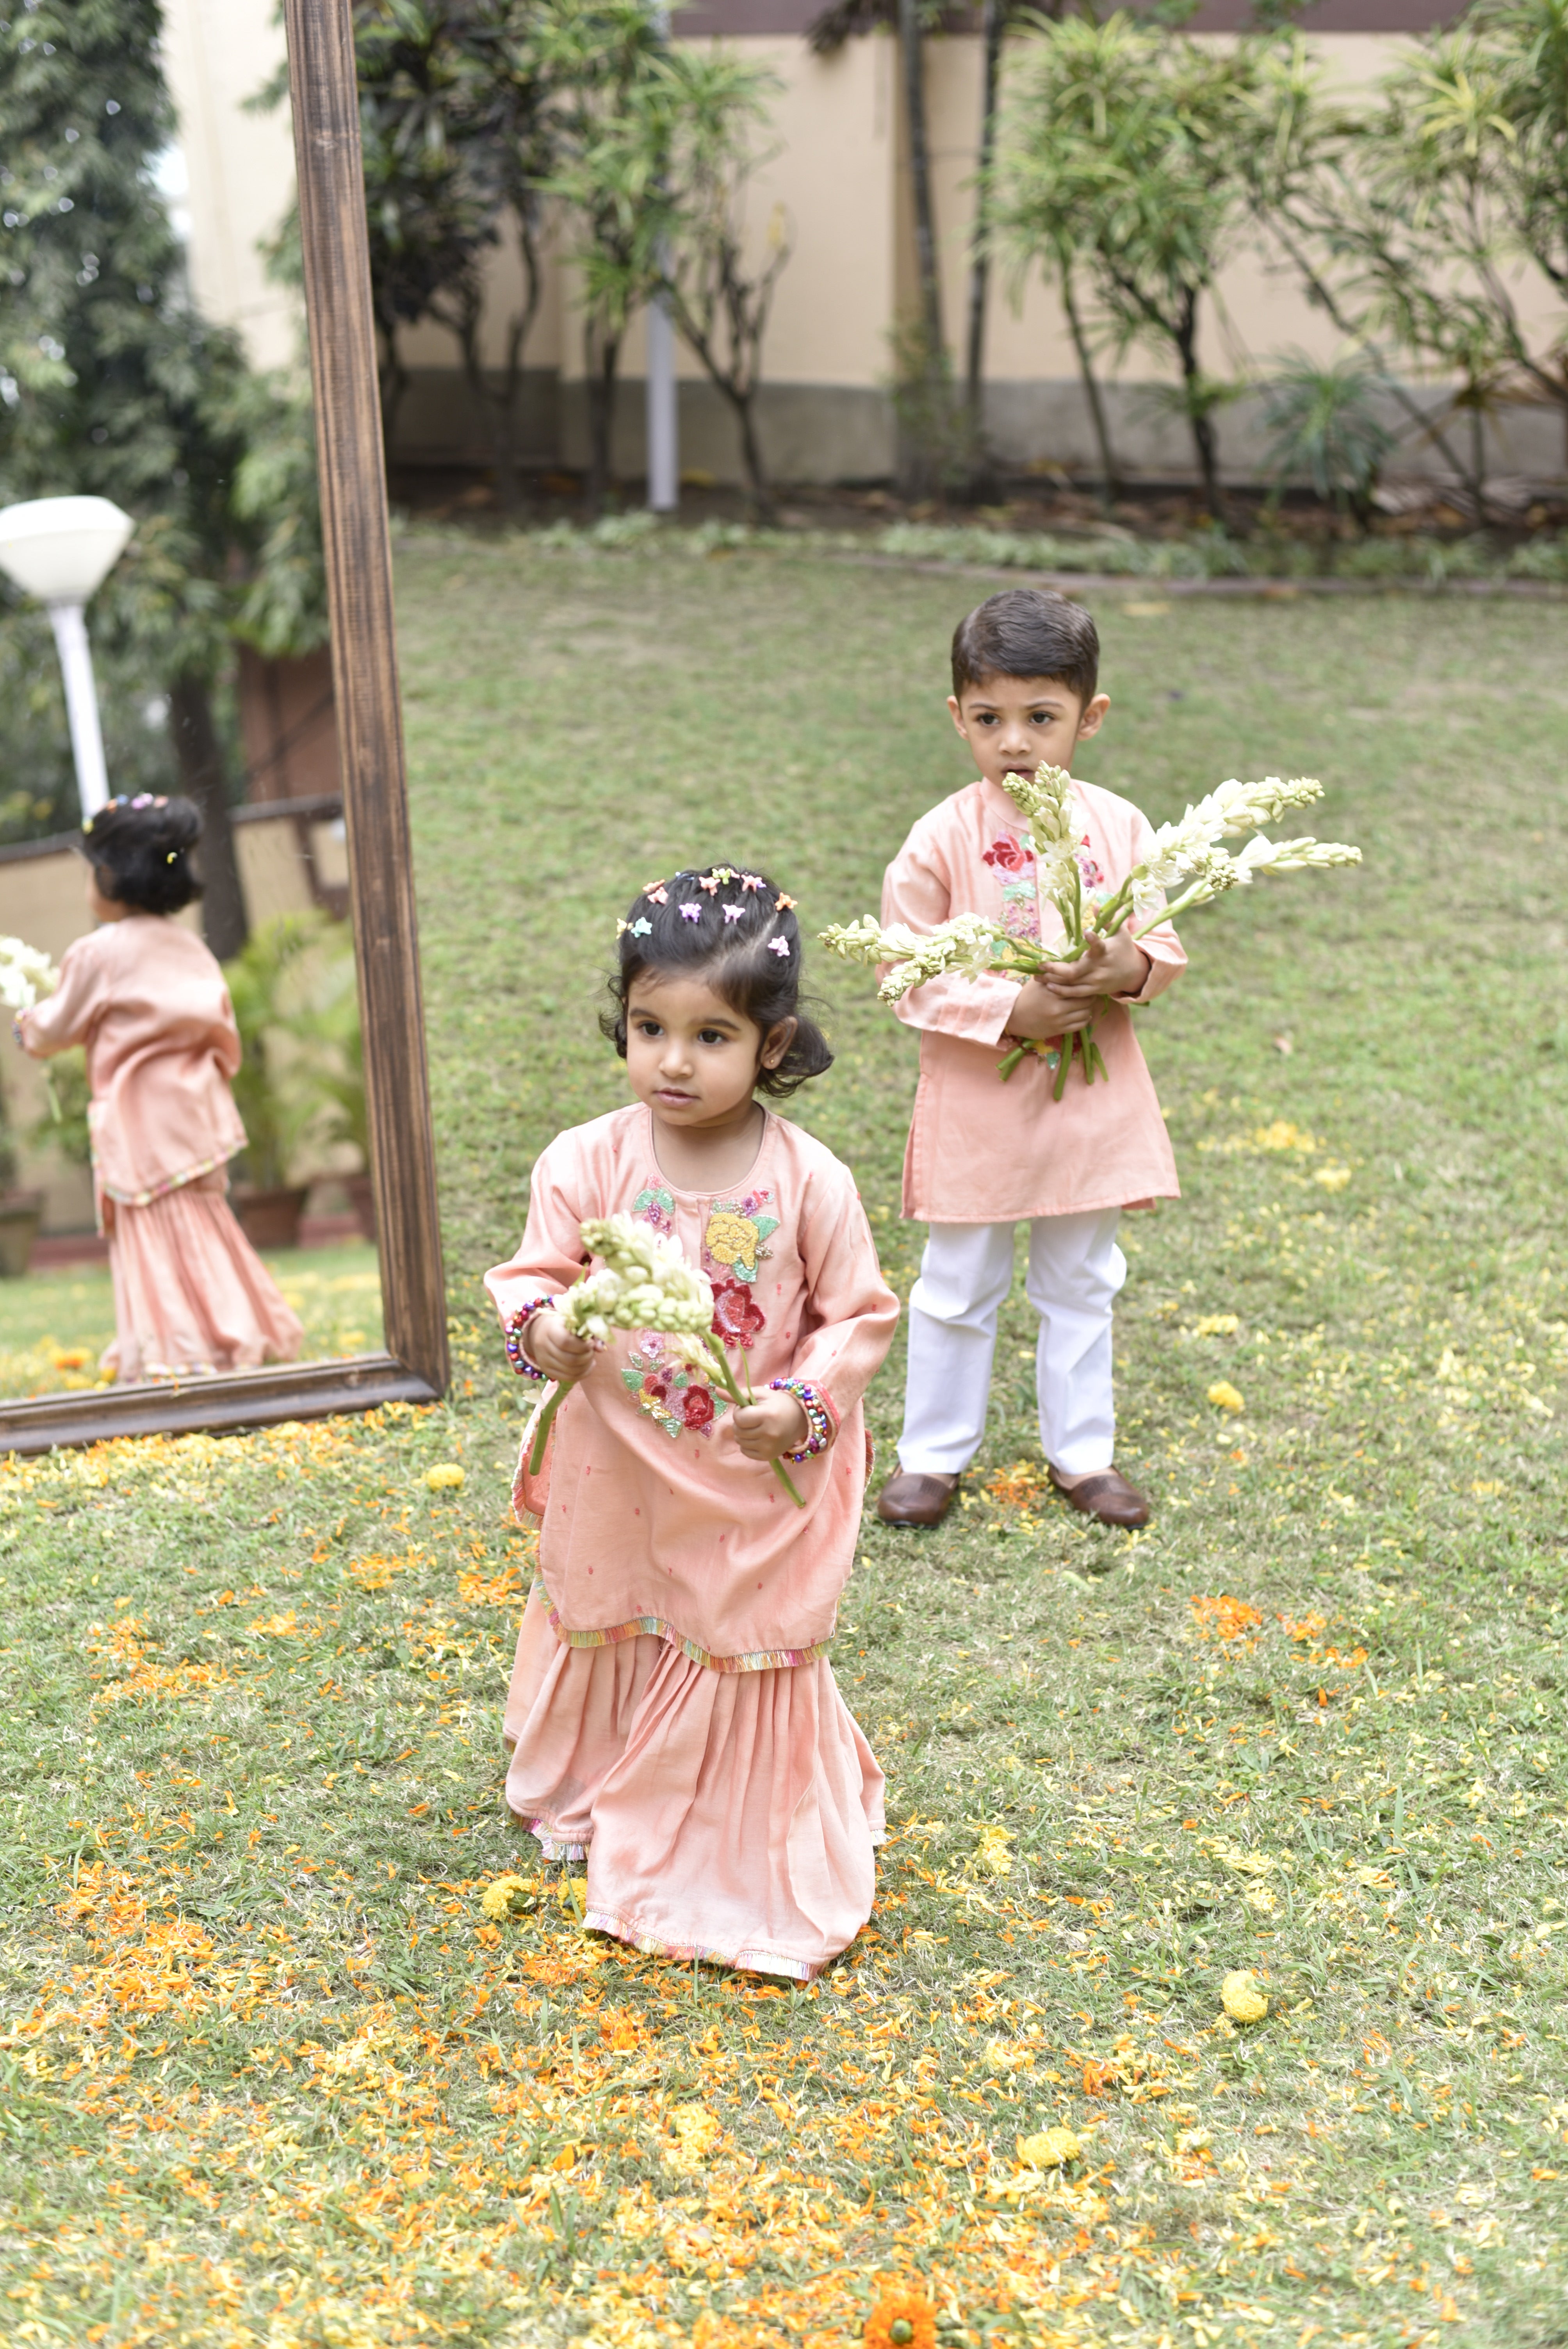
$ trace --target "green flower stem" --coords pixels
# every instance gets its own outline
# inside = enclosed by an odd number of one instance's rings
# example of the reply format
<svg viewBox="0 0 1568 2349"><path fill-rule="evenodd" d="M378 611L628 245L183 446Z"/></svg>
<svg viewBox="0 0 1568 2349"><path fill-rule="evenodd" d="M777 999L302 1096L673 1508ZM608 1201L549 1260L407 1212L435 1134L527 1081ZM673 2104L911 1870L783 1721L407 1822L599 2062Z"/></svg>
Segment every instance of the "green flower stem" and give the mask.
<svg viewBox="0 0 1568 2349"><path fill-rule="evenodd" d="M747 1401L737 1382L724 1350L717 1337L710 1331L707 1337L707 1348L713 1358L727 1392L737 1406L743 1407ZM798 1508L805 1507L804 1500L790 1478L780 1459L776 1456L771 1463L775 1475L789 1497Z"/></svg>
<svg viewBox="0 0 1568 2349"><path fill-rule="evenodd" d="M554 1392L541 1413L536 1424L534 1440L528 1464L528 1472L531 1476L537 1476L542 1468L551 1427L568 1387L565 1383L558 1382Z"/></svg>

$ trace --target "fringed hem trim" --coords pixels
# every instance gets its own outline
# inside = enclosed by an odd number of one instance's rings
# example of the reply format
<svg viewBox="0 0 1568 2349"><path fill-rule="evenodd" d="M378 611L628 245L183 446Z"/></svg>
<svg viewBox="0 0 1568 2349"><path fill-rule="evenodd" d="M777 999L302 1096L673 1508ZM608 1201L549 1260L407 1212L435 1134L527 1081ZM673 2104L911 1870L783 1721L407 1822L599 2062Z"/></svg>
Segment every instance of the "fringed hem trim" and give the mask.
<svg viewBox="0 0 1568 2349"><path fill-rule="evenodd" d="M586 1841L565 1839L559 1837L549 1823L537 1819L529 1822L529 1829L540 1845L542 1857L548 1861L582 1861L587 1857L589 1846Z"/></svg>
<svg viewBox="0 0 1568 2349"><path fill-rule="evenodd" d="M583 1920L586 1928L605 1933L647 1954L655 1954L682 1961L708 1961L733 1969L772 1974L803 1983L815 1979L828 1961L813 1964L770 1951L745 1947L734 1951L707 1945L678 1943L646 1933L634 1921L590 1907Z"/></svg>
<svg viewBox="0 0 1568 2349"><path fill-rule="evenodd" d="M119 1205L143 1207L180 1188L184 1187L225 1165L228 1160L246 1146L242 1139L220 1154L199 1163L181 1172L162 1179L150 1188L138 1192L121 1191L104 1182L99 1185L105 1194Z"/></svg>
<svg viewBox="0 0 1568 2349"><path fill-rule="evenodd" d="M593 1648L615 1644L642 1636L656 1636L707 1670L733 1673L792 1668L821 1660L830 1652L832 1636L803 1649L753 1651L731 1656L717 1656L679 1633L663 1619L650 1616L633 1619L610 1628L589 1630L566 1629L542 1579L536 1576L531 1595L539 1597L553 1630L563 1644L573 1648Z"/></svg>

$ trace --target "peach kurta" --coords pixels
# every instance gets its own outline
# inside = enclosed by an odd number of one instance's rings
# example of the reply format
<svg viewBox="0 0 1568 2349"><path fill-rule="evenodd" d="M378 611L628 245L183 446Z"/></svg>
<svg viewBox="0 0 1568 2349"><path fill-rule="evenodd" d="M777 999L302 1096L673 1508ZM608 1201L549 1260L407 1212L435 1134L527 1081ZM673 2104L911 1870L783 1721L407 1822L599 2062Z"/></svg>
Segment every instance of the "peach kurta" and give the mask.
<svg viewBox="0 0 1568 2349"><path fill-rule="evenodd" d="M78 1044L86 1048L95 1186L100 1222L108 1234L119 1336L103 1361L121 1380L236 1370L297 1355L304 1331L226 1205L224 1166L247 1140L228 1084L242 1061L239 1035L221 968L200 936L166 916L133 913L74 942L63 958L57 990L16 1019L16 1034L28 1053L43 1059Z"/></svg>
<svg viewBox="0 0 1568 2349"><path fill-rule="evenodd" d="M911 991L897 1007L899 1017L921 1031L920 1071L904 1167L903 1210L907 1216L934 1223L988 1224L1130 1206L1179 1195L1173 1154L1130 1013L1121 1002L1111 1002L1093 1024L1109 1078L1088 1085L1076 1063L1059 1102L1052 1099L1057 1063L1027 1053L1006 1084L997 1078L1017 982L992 974L976 979L944 976ZM1059 940L1062 925L1047 903L1043 930L1027 825L1001 788L980 780L942 802L917 823L886 874L881 918L925 933L963 912L998 917L1016 935ZM1147 852L1152 831L1140 811L1113 792L1074 780L1084 831L1079 857L1087 896L1104 901ZM1164 923L1139 941L1151 966L1137 1003L1150 1001L1177 976L1187 959L1172 928Z"/></svg>
<svg viewBox="0 0 1568 2349"><path fill-rule="evenodd" d="M718 1327L756 1391L786 1375L811 1381L836 1429L830 1449L790 1468L806 1506L797 1511L769 1466L740 1454L719 1397L665 1361L656 1336L618 1333L562 1403L540 1479L520 1467L516 1498L541 1520L540 1581L525 1612L507 1713L509 1800L549 1850L588 1851L589 1921L638 1945L805 1978L851 1940L871 1909L872 1840L881 1833L882 1776L835 1685L826 1654L854 1553L868 1465L861 1398L886 1351L897 1317L850 1173L801 1129L769 1114L753 1167L724 1194L686 1193L658 1169L649 1112L639 1103L559 1136L534 1164L527 1230L516 1256L486 1277L501 1316L568 1287L586 1265L579 1227L585 1218L628 1212L676 1237L714 1283Z"/></svg>

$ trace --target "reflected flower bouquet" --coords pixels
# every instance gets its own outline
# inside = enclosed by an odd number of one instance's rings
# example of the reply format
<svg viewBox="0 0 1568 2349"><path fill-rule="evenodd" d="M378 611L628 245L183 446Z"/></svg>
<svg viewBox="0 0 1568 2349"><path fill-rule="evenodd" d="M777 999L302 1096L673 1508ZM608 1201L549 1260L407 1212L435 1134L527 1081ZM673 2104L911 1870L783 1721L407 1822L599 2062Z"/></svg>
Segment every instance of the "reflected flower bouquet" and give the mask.
<svg viewBox="0 0 1568 2349"><path fill-rule="evenodd" d="M0 999L14 1013L31 1009L42 997L53 992L58 981L58 971L46 954L14 936L0 936Z"/></svg>
<svg viewBox="0 0 1568 2349"><path fill-rule="evenodd" d="M1257 829L1286 810L1318 799L1324 787L1313 778L1227 781L1155 833L1149 853L1102 903L1087 897L1078 856L1084 828L1073 801L1073 778L1062 769L1042 765L1033 778L1011 777L1008 794L1028 822L1040 907L1051 905L1062 924L1063 937L1056 947L1008 933L998 920L966 913L922 934L899 924L884 928L870 917L820 933L821 943L846 958L887 967L878 994L891 1004L936 976L953 973L971 979L992 972L1026 979L1081 956L1090 936L1109 937L1130 926L1134 940L1184 911L1269 873L1358 864L1359 849L1309 838L1272 842ZM1061 1099L1077 1047L1088 1083L1107 1073L1091 1026L1064 1037L1052 1098ZM998 1073L1006 1081L1026 1052L1046 1055L1047 1043L1030 1041L1015 1047L1001 1061ZM1233 855L1221 842L1249 833L1254 835Z"/></svg>

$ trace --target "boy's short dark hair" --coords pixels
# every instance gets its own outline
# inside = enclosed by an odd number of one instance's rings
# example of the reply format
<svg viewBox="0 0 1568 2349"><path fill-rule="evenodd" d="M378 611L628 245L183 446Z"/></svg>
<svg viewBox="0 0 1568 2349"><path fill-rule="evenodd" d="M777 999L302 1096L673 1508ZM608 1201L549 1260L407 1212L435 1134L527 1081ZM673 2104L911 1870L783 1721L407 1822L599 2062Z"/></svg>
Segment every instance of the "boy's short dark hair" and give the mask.
<svg viewBox="0 0 1568 2349"><path fill-rule="evenodd" d="M1085 706L1097 691L1099 647L1095 622L1085 608L1053 591L1020 586L993 595L965 616L954 632L952 647L953 691L955 696L994 676L1048 679L1068 687Z"/></svg>

